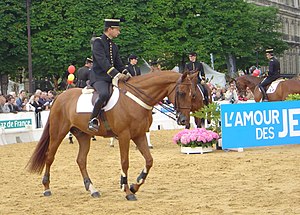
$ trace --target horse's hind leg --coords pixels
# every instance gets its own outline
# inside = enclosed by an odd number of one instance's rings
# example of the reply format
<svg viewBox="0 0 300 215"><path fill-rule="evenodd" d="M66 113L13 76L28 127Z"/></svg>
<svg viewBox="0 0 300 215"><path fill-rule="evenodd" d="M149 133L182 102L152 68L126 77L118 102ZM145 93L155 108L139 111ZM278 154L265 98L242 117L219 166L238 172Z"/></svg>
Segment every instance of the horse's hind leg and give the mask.
<svg viewBox="0 0 300 215"><path fill-rule="evenodd" d="M68 132L69 128L67 124L64 124L63 126L55 121L53 116L53 119L51 119L51 125L56 125L54 126L50 126L49 134L50 136L50 141L47 153L46 152L45 172L42 181L43 186L44 184L44 196L49 196L51 195L50 184L50 168L53 162L58 148L64 138Z"/></svg>
<svg viewBox="0 0 300 215"><path fill-rule="evenodd" d="M135 194L139 189L142 184L144 184L144 183L149 172L153 164L153 159L148 146L147 147L147 142L146 135L143 135L139 137L134 139L133 141L134 141L137 147L141 153L145 160L145 167L137 178L137 182L136 184L132 184L130 187L131 192Z"/></svg>
<svg viewBox="0 0 300 215"><path fill-rule="evenodd" d="M91 180L89 177L87 170L87 156L89 152L90 148L90 144L91 136L77 129L73 129L75 130L72 130L74 135L78 141L79 143L79 150L77 158L77 163L81 172L82 176L84 181L85 189L90 192L93 197L100 197L100 193L95 189Z"/></svg>

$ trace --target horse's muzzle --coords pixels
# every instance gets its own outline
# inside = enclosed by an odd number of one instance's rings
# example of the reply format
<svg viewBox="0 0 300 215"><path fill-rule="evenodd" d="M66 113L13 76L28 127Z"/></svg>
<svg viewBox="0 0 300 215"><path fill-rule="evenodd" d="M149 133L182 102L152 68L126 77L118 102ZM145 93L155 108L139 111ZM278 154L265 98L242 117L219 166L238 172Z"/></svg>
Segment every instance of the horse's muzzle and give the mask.
<svg viewBox="0 0 300 215"><path fill-rule="evenodd" d="M187 121L186 115L185 117L182 113L180 113L178 114L177 123L179 125L186 125Z"/></svg>

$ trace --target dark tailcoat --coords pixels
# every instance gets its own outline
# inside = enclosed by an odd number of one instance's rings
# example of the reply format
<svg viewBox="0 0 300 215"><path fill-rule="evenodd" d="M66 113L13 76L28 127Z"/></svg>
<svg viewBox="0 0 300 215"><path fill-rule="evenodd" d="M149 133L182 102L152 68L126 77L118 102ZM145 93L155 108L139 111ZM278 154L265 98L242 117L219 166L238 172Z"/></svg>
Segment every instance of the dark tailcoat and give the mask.
<svg viewBox="0 0 300 215"><path fill-rule="evenodd" d="M185 69L186 70L190 72L195 72L199 71L200 75L203 78L201 79L205 79L205 75L204 70L202 63L201 63L197 61L195 62L190 62L186 64Z"/></svg>
<svg viewBox="0 0 300 215"><path fill-rule="evenodd" d="M113 77L118 73L124 70L124 66L122 62L119 54L119 50L116 44L112 42L113 41L104 34L100 37L98 37L94 40L93 45L93 67L91 72L90 73L90 77L91 85L97 81L102 81L111 82Z"/></svg>
<svg viewBox="0 0 300 215"><path fill-rule="evenodd" d="M80 68L77 73L77 79L76 86L80 88L83 88L87 86L86 81L89 80L90 73L90 69L88 67L84 66Z"/></svg>
<svg viewBox="0 0 300 215"><path fill-rule="evenodd" d="M131 75L132 76L137 76L141 75L141 73L140 69L137 65L133 65L129 63L126 67L126 68Z"/></svg>

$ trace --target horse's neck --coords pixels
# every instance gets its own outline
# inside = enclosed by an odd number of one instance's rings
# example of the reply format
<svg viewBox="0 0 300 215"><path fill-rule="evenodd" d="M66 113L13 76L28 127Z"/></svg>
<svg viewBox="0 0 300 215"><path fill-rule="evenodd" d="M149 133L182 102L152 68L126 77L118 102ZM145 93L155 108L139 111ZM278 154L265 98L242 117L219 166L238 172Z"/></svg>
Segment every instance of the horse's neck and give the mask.
<svg viewBox="0 0 300 215"><path fill-rule="evenodd" d="M261 79L253 77L249 77L247 80L247 85L252 92L253 94L255 89L255 88L261 81Z"/></svg>
<svg viewBox="0 0 300 215"><path fill-rule="evenodd" d="M175 86L177 79L177 77L173 76L162 75L158 77L154 77L150 76L146 78L146 76L141 80L137 81L136 83L132 83L136 88L142 91L144 95L139 94L138 97L140 96L149 101L144 101L148 104L152 106L156 105L157 103L167 96L168 96L168 92L173 89L175 90Z"/></svg>

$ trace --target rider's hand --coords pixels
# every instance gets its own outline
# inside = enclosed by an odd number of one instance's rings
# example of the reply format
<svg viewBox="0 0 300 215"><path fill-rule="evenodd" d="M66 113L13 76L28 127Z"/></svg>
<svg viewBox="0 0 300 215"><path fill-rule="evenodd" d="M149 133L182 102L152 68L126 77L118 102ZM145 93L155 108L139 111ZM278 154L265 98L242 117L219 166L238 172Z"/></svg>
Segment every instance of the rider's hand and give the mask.
<svg viewBox="0 0 300 215"><path fill-rule="evenodd" d="M132 76L131 75L129 72L125 75L125 81L129 80Z"/></svg>
<svg viewBox="0 0 300 215"><path fill-rule="evenodd" d="M201 84L204 85L205 83L205 81L203 80L201 80Z"/></svg>
<svg viewBox="0 0 300 215"><path fill-rule="evenodd" d="M121 73L118 75L118 79L122 81L126 81L131 77L129 73L129 76L127 73L126 75Z"/></svg>

